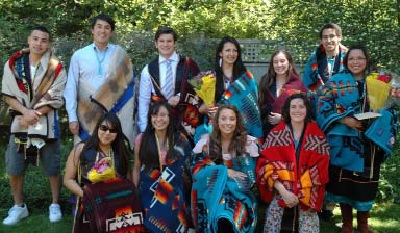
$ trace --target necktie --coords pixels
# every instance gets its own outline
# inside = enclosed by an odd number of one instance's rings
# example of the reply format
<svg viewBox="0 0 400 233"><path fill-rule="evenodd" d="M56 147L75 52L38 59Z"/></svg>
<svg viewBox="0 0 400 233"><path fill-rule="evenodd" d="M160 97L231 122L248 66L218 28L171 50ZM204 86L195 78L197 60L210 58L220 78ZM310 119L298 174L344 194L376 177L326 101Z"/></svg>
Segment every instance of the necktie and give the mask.
<svg viewBox="0 0 400 233"><path fill-rule="evenodd" d="M165 84L163 88L164 95L167 100L171 98L174 94L174 80L172 70L171 60L169 59L166 60L167 64L167 68Z"/></svg>

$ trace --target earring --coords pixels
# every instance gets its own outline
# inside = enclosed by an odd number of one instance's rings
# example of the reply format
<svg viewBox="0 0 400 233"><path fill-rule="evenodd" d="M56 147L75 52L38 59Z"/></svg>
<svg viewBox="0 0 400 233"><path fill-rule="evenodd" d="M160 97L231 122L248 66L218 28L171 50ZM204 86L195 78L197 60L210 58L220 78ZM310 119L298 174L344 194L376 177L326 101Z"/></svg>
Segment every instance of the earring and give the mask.
<svg viewBox="0 0 400 233"><path fill-rule="evenodd" d="M222 67L222 58L220 56L219 62L219 66Z"/></svg>

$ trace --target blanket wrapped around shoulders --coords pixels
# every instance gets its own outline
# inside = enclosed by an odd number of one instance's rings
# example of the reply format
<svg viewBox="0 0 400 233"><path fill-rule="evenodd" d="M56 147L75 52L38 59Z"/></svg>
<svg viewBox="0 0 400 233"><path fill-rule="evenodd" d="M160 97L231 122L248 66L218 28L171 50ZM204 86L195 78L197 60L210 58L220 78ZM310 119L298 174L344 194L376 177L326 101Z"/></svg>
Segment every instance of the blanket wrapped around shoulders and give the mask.
<svg viewBox="0 0 400 233"><path fill-rule="evenodd" d="M36 138L39 140L54 139L59 137L59 133L57 109L61 107L64 103L63 96L66 80L66 73L61 63L57 57L53 56L50 50L45 53L38 64L34 77L31 77L29 59L30 49L24 49L17 52L9 59L4 68L4 72L2 82L2 95L8 96L16 99L24 106L30 109L38 109L44 106L49 106L53 109L45 115L41 116L39 120L36 124L25 127L21 125L18 119L23 114L11 109L12 116L11 131L18 137L23 137Z"/></svg>
<svg viewBox="0 0 400 233"><path fill-rule="evenodd" d="M101 85L99 89L94 90L89 83L86 83L83 79L79 79L79 92L77 113L80 125L80 136L82 140L88 138L91 134L101 116L107 111L115 112L118 116L123 126L123 132L129 143L133 143L134 133L134 119L133 115L134 109L134 95L135 75L133 71L131 60L125 50L121 46L116 46L116 50L112 56L106 77L106 81Z"/></svg>
<svg viewBox="0 0 400 233"><path fill-rule="evenodd" d="M279 180L284 185L286 189L298 196L301 208L306 209L311 208L316 210L320 210L324 197L325 185L328 181L329 148L324 134L315 122L309 122L306 127L301 145L298 162L296 160L296 152L293 137L288 125L281 121L269 134L264 145L264 149L261 152L258 160L256 169L257 175L257 185L260 193L261 199L268 203L270 202L275 194L274 185L275 180ZM285 207L283 200L279 200L279 204L283 207Z"/></svg>
<svg viewBox="0 0 400 233"><path fill-rule="evenodd" d="M255 168L254 158L248 155L237 156L233 157L229 164L217 164L203 151L193 155L192 170L193 177L192 196L192 214L196 228L200 232L218 232L218 220L222 218L229 220L232 224L235 232L254 232L257 219L256 201L251 189L255 181L254 166ZM228 168L245 173L248 177L245 179L233 179L228 177Z"/></svg>

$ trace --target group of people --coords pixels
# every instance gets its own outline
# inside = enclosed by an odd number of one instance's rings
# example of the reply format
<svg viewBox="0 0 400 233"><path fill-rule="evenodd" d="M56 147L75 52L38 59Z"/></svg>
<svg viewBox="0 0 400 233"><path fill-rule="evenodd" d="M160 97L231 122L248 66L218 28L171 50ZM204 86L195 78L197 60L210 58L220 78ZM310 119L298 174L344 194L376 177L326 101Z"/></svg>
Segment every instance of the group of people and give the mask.
<svg viewBox="0 0 400 233"><path fill-rule="evenodd" d="M201 72L195 61L176 52L177 33L170 27L161 27L155 34L154 43L159 55L145 66L137 83L129 56L122 47L110 43L110 38L115 29L115 21L107 15L102 14L93 18L91 27L94 42L74 53L67 73L61 63L51 52L49 31L44 27L34 27L28 38L29 49L20 50L6 62L2 83L2 95L9 107L12 118L9 145L6 152L6 167L15 204L3 221L3 225L13 225L29 215L22 193L25 169L28 163L42 164L51 186L52 202L49 208L50 222L59 222L62 216L58 201L61 187L60 164L60 138L58 110L65 102L69 121L69 130L74 136L74 146L67 160L64 178L64 185L77 196L73 232L94 232L121 227L130 232L254 232L257 221L257 191L261 200L268 204L263 232L319 232L319 213L323 210L329 214L330 203L339 203L343 221L342 233L353 232L352 208L357 210L358 230L363 233L372 232L368 226L368 218L378 186L380 165L388 155L366 132L370 124L355 118L353 114L370 111L365 79L369 71L370 58L365 48L357 45L348 49L341 44L342 32L338 25L330 23L323 26L320 32L321 44L307 62L302 79L296 70L293 58L288 51L278 50L272 54L268 71L258 83L243 64L240 44L231 36L223 37L216 51L214 73L216 79L214 104L208 105L196 94L196 90L189 82ZM120 225L87 220L93 218L102 219L110 217L96 217L103 202L95 199L95 195L124 196L113 203L116 207L114 220ZM389 117L378 123L395 138L397 131L397 109L393 107L381 114ZM198 131L200 124L209 124L208 130ZM132 202L132 197L140 201L139 206ZM212 116L212 122L203 116Z"/></svg>

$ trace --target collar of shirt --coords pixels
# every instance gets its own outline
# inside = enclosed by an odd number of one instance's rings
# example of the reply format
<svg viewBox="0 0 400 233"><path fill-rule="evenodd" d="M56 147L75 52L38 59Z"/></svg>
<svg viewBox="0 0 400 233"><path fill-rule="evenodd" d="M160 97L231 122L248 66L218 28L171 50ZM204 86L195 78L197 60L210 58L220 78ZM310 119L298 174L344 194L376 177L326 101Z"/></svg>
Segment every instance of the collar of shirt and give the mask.
<svg viewBox="0 0 400 233"><path fill-rule="evenodd" d="M177 62L179 60L179 56L176 52L175 50L174 52L170 58L166 58L160 55L159 56L159 60L158 58L159 64L166 63L166 62L168 59L171 60L172 63Z"/></svg>
<svg viewBox="0 0 400 233"><path fill-rule="evenodd" d="M101 51L97 48L96 44L93 42L92 45L94 49L99 51L100 52L104 52L106 48L108 48L110 44L109 42L106 47Z"/></svg>

